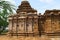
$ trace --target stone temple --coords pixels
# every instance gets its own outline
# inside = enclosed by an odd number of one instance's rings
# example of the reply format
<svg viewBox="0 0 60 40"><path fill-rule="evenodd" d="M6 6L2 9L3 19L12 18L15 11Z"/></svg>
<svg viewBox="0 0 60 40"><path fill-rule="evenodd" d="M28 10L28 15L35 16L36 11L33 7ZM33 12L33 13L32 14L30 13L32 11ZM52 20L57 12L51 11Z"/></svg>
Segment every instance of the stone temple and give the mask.
<svg viewBox="0 0 60 40"><path fill-rule="evenodd" d="M47 39L48 37L51 38L51 40L53 40L53 38L55 39L55 38L60 36L60 10L56 10L55 8L54 10L46 10L45 13L42 16L41 13L39 13L39 16L37 10L34 9L34 8L31 7L30 3L26 0L24 1L24 0L21 2L21 4L18 6L18 8L16 12L17 14L14 14L10 16L9 17L8 19L9 19L9 25L8 26L9 26L9 35L11 35L11 36L21 36L24 37L25 36L25 37L39 37L36 39L39 40L39 38L41 38L42 36L44 36L44 35L47 36ZM32 40L32 39L29 39ZM52 38L52 37L54 37ZM43 40L43 39L42 40ZM48 40L49 40L49 39ZM56 40L57 40L57 39Z"/></svg>

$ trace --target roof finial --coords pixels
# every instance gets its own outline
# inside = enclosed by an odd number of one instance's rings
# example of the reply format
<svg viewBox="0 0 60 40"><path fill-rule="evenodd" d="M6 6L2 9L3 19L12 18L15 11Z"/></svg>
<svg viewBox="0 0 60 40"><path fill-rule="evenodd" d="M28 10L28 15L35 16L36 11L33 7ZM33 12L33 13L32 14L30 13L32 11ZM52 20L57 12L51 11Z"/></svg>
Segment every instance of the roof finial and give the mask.
<svg viewBox="0 0 60 40"><path fill-rule="evenodd" d="M28 1L26 0L21 0L24 1Z"/></svg>

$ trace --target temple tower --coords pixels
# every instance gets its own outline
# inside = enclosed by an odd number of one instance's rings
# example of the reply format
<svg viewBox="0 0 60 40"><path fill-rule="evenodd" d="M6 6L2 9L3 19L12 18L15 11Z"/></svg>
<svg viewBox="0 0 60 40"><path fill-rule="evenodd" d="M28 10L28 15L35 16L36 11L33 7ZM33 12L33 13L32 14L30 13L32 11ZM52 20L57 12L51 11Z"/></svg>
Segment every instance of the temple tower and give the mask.
<svg viewBox="0 0 60 40"><path fill-rule="evenodd" d="M38 35L39 34L38 27L38 18L37 11L31 7L29 2L27 0L23 0L21 3L21 5L19 5L17 11L16 12L18 13L9 17L9 28L10 34L14 35L27 36L31 36Z"/></svg>

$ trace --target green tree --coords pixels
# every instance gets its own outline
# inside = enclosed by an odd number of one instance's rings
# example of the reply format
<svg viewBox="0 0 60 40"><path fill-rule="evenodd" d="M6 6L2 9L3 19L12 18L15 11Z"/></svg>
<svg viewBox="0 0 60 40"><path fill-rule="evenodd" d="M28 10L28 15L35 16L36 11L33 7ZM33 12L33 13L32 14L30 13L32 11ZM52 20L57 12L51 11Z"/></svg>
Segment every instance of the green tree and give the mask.
<svg viewBox="0 0 60 40"><path fill-rule="evenodd" d="M2 17L6 19L7 17L13 13L13 10L15 10L15 6L10 3L11 2L6 1L2 1L1 0L0 5L3 10L2 9L2 14L0 15L4 16Z"/></svg>
<svg viewBox="0 0 60 40"><path fill-rule="evenodd" d="M3 29L4 30L7 26L8 24L7 19L9 15L13 14L13 10L15 10L15 6L10 3L11 2L5 1L0 1L0 29L2 25Z"/></svg>

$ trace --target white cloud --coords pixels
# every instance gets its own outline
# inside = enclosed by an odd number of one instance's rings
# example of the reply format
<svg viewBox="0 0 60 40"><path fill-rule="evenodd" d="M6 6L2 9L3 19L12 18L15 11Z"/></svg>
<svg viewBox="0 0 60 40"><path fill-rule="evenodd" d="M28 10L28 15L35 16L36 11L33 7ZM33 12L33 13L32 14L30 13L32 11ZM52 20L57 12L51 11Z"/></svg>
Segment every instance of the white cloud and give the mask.
<svg viewBox="0 0 60 40"><path fill-rule="evenodd" d="M42 2L46 3L50 3L54 1L55 0L39 0Z"/></svg>

